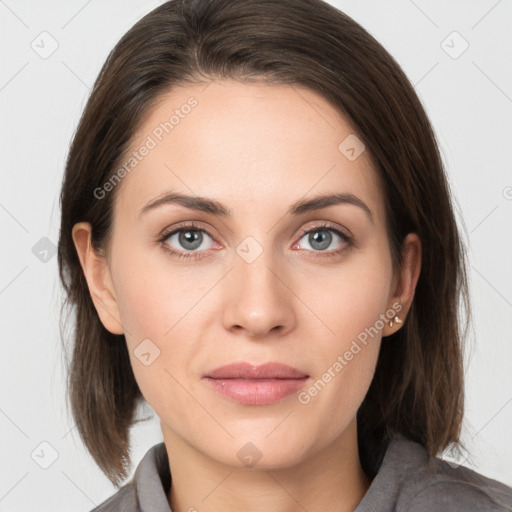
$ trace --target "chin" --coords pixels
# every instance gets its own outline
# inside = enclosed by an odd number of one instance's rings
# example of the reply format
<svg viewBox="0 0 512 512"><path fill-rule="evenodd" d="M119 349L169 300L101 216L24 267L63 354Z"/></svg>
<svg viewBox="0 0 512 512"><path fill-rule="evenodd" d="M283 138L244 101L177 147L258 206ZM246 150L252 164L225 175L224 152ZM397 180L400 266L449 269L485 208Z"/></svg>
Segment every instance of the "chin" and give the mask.
<svg viewBox="0 0 512 512"><path fill-rule="evenodd" d="M216 449L213 453L210 446L208 451L210 457L218 462L237 469L258 470L274 470L290 468L298 464L306 458L308 449L307 444L304 443L305 434L296 431L296 435L290 436L289 430L281 433L283 435L275 435L276 431L267 438L268 432L260 436L250 432L245 435L238 435L226 442L216 444Z"/></svg>

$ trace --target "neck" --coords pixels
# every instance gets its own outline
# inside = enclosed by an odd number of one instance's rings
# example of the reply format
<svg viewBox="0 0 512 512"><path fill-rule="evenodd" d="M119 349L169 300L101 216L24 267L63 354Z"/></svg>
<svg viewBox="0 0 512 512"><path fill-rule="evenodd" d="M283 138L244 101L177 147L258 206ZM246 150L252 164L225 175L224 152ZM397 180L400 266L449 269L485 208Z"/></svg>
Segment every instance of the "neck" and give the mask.
<svg viewBox="0 0 512 512"><path fill-rule="evenodd" d="M360 466L355 419L346 430L331 443L294 466L274 469L242 469L220 463L197 450L173 432L162 428L171 471L172 483L168 499L173 512L212 512L221 510L226 512L244 510L249 511L272 510L276 512L294 512L301 510L316 512L335 509L339 512L354 511L371 484Z"/></svg>

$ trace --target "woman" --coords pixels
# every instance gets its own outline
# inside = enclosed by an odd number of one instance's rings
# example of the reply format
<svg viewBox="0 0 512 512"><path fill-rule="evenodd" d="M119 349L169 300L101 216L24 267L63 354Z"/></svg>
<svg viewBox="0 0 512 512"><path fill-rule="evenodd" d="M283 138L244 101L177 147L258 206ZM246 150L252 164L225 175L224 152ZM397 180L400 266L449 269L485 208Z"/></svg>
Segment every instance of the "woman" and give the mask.
<svg viewBox="0 0 512 512"><path fill-rule="evenodd" d="M412 86L391 56L360 25L330 5L316 0L263 1L235 0L167 1L134 25L115 47L99 75L70 148L61 195L62 219L58 253L61 279L77 317L70 374L70 401L80 435L101 469L118 486L129 470L129 432L137 405L144 399L159 416L164 442L150 449L127 484L95 510L157 511L302 510L379 511L404 510L511 510L512 490L467 468L435 458L447 447L457 446L463 414L462 328L458 305L468 306L465 254L453 213L448 186L432 128Z"/></svg>

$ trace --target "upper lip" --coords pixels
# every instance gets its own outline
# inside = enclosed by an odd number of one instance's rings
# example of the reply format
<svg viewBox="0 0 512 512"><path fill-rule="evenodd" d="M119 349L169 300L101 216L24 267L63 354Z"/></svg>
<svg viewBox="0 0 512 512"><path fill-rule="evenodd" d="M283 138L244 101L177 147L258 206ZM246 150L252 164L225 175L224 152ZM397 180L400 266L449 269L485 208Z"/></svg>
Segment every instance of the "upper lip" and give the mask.
<svg viewBox="0 0 512 512"><path fill-rule="evenodd" d="M217 368L204 375L207 377L217 379L301 379L309 376L305 373L293 367L283 364L275 362L270 362L257 366L247 362L239 362L228 364Z"/></svg>

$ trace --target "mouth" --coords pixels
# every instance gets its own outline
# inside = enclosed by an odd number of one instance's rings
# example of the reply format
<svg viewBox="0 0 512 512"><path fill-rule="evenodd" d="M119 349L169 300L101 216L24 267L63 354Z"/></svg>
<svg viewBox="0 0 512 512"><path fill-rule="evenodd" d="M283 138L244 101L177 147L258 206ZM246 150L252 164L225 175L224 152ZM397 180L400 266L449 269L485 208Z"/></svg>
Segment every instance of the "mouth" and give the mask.
<svg viewBox="0 0 512 512"><path fill-rule="evenodd" d="M244 405L266 405L276 402L301 389L309 378L309 375L293 367L279 363L268 363L258 366L245 362L241 363L235 363L220 367L207 373L203 378L213 389L231 400Z"/></svg>

